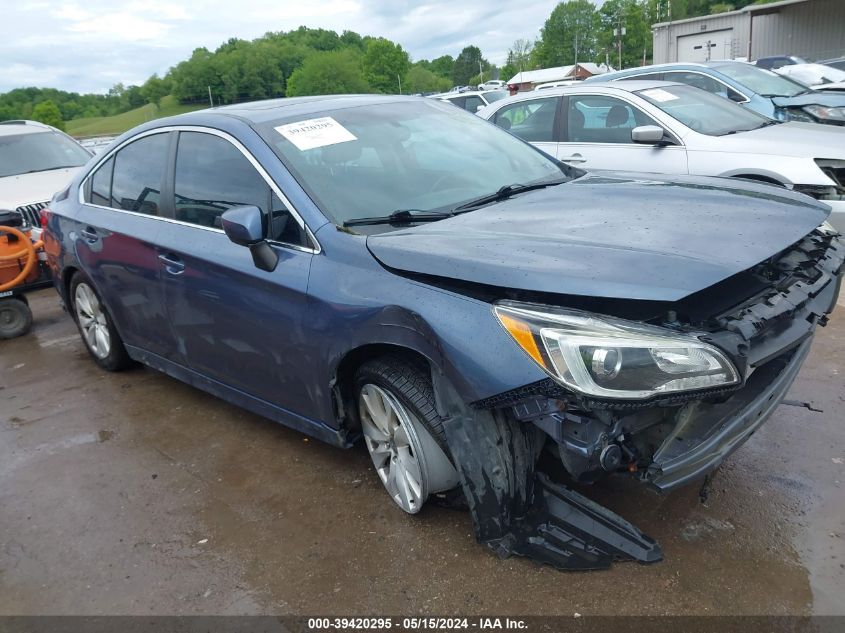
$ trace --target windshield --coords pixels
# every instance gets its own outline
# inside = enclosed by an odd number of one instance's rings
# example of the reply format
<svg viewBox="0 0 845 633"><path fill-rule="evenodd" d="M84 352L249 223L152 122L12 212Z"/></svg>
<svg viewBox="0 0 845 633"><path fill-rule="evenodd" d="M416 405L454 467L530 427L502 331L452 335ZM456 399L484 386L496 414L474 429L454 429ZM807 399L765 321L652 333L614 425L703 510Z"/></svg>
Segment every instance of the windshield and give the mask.
<svg viewBox="0 0 845 633"><path fill-rule="evenodd" d="M673 118L690 128L700 133L712 136L718 136L758 128L771 121L764 116L736 104L724 98L699 89L684 85L671 85L665 87L640 90L637 94Z"/></svg>
<svg viewBox="0 0 845 633"><path fill-rule="evenodd" d="M807 86L767 70L752 65L741 63L736 63L717 67L714 69L731 78L759 95L769 97L779 96L788 97L795 96L802 93L807 92Z"/></svg>
<svg viewBox="0 0 845 633"><path fill-rule="evenodd" d="M86 163L91 156L87 151L70 139L54 132L40 132L0 136L0 177L4 177L67 167L77 167Z"/></svg>
<svg viewBox="0 0 845 633"><path fill-rule="evenodd" d="M256 128L326 215L339 226L356 219L386 216L398 211L409 210L413 213L452 209L470 200L493 193L504 186L517 183L525 185L565 177L578 172L551 159L531 146L474 115L437 100L420 98L332 110L260 124Z"/></svg>

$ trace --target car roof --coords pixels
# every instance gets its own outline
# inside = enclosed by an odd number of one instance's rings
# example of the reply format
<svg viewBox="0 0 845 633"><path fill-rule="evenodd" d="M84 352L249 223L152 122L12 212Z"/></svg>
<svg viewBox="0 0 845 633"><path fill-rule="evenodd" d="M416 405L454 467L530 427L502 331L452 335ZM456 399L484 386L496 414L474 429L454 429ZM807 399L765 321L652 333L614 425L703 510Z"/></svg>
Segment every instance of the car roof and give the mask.
<svg viewBox="0 0 845 633"><path fill-rule="evenodd" d="M479 90L459 92L451 92L435 94L436 95L430 95L430 97L439 99L470 96L486 94L496 92L503 92L503 90L497 90L489 89L487 90Z"/></svg>
<svg viewBox="0 0 845 633"><path fill-rule="evenodd" d="M335 110L409 100L422 99L423 97L388 95L323 95L272 99L221 106L178 115L158 120L171 125L188 122L200 115L205 116L225 116L244 120L253 124L257 124L282 118L295 117L305 118L330 110Z"/></svg>
<svg viewBox="0 0 845 633"><path fill-rule="evenodd" d="M717 60L706 62L677 62L657 64L616 71L588 78L591 83L601 83L602 79L611 80L618 77L664 71L669 69L678 70L693 70L710 69L717 70L724 67L740 65L751 65L744 62L729 60Z"/></svg>
<svg viewBox="0 0 845 633"><path fill-rule="evenodd" d="M506 100L498 101L496 105L507 103L526 98L544 98L550 96L572 94L602 90L628 92L636 92L641 90L664 87L685 85L677 82L652 80L629 80L624 82L603 83L599 82L592 82L588 83L580 82L574 85L554 87L538 91L532 90L520 93Z"/></svg>
<svg viewBox="0 0 845 633"><path fill-rule="evenodd" d="M7 136L38 133L43 133L52 131L51 127L37 122L21 120L7 121L0 122L0 136Z"/></svg>

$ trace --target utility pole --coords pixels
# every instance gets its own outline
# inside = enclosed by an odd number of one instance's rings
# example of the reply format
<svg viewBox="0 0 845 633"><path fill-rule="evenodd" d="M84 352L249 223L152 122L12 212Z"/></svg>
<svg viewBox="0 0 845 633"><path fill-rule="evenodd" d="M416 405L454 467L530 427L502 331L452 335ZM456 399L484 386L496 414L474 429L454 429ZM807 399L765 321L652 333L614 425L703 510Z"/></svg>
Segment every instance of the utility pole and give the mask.
<svg viewBox="0 0 845 633"><path fill-rule="evenodd" d="M401 77L398 73L397 76L397 77L399 88L399 94L402 95Z"/></svg>
<svg viewBox="0 0 845 633"><path fill-rule="evenodd" d="M478 65L479 63L479 71L480 79L480 83L484 83L483 71L482 67L482 63L479 59Z"/></svg>
<svg viewBox="0 0 845 633"><path fill-rule="evenodd" d="M208 89L208 93L209 97L210 107L214 107L210 85L207 86Z"/></svg>
<svg viewBox="0 0 845 633"><path fill-rule="evenodd" d="M622 38L626 33L626 28L622 26L622 21L621 8L617 13L617 27L614 31L614 34L617 38L618 54L618 66L617 70L622 70Z"/></svg>

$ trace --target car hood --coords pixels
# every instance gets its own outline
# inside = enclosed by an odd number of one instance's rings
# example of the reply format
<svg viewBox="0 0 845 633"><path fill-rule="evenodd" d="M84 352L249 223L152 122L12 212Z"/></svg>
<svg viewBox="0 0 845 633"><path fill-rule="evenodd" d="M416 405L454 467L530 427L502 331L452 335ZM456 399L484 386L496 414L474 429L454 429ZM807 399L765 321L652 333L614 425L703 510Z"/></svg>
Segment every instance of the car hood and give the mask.
<svg viewBox="0 0 845 633"><path fill-rule="evenodd" d="M754 130L717 137L719 142L719 149L744 153L769 154L783 156L793 156L813 158L845 158L845 127L841 127L798 122L785 122ZM707 137L706 144L712 146L713 137Z"/></svg>
<svg viewBox="0 0 845 633"><path fill-rule="evenodd" d="M74 174L78 171L80 167L73 167L4 177L0 178L0 209L15 209L20 206L35 203L49 201L55 193L69 184Z"/></svg>
<svg viewBox="0 0 845 633"><path fill-rule="evenodd" d="M830 208L809 198L774 186L738 183L724 179L649 175L605 172L589 174L560 186L520 194L508 200L438 222L367 237L369 250L380 263L395 270L506 288L573 295L643 300L676 301L759 263L799 240L825 220Z"/></svg>
<svg viewBox="0 0 845 633"><path fill-rule="evenodd" d="M834 92L819 91L810 89L808 93L799 95L792 97L772 97L772 101L776 106L788 108L793 107L802 107L808 105L819 105L833 107L845 106L845 94Z"/></svg>

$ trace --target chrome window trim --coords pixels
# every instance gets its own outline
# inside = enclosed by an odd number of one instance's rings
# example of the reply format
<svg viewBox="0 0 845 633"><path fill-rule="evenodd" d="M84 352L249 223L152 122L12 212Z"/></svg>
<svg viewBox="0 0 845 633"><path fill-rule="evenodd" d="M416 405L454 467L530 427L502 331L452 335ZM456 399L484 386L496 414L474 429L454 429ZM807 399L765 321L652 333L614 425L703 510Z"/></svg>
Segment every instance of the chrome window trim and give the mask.
<svg viewBox="0 0 845 633"><path fill-rule="evenodd" d="M174 132L194 132L210 134L228 141L248 160L271 189L289 210L296 221L305 232L310 242L315 245L315 249L294 244L267 239L270 243L299 251L317 254L322 252L321 245L298 211L269 175L257 159L245 148L241 142L226 132L209 127L193 125L177 125L157 128L143 132L125 140L102 156L80 182L78 189L78 202L85 206L138 216L219 233L226 233L221 229L203 226L184 221L94 204L86 201L84 193L89 180L98 169L121 149L133 142L151 135Z"/></svg>

